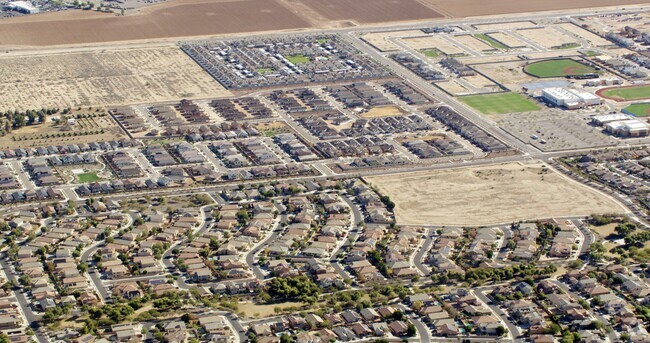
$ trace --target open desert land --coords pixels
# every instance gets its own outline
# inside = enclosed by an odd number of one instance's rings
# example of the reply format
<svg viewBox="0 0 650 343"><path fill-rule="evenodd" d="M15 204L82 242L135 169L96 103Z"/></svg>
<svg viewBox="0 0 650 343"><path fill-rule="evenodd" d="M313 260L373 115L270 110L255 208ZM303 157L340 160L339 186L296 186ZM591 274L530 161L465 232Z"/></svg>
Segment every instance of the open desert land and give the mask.
<svg viewBox="0 0 650 343"><path fill-rule="evenodd" d="M416 50L432 49L435 48L439 50L443 53L449 56L462 55L466 53L462 48L440 36L436 35L430 35L432 36L419 37L403 39L404 44L413 49Z"/></svg>
<svg viewBox="0 0 650 343"><path fill-rule="evenodd" d="M499 23L479 24L471 25L478 30L493 30L497 31L506 30L510 30L526 28L531 28L537 26L537 24L531 21L521 20L523 21L518 21Z"/></svg>
<svg viewBox="0 0 650 343"><path fill-rule="evenodd" d="M573 44L578 44L577 40L559 31L552 27L548 26L543 28L529 29L517 30L516 33L533 42L547 49L559 48L564 45Z"/></svg>
<svg viewBox="0 0 650 343"><path fill-rule="evenodd" d="M304 4L320 13L325 17L331 20L350 20L360 23L370 23L389 22L419 20L428 20L442 17L441 14L415 0L356 0L352 1L346 0L299 0Z"/></svg>
<svg viewBox="0 0 650 343"><path fill-rule="evenodd" d="M524 48L529 46L521 40L503 32L494 32L486 34L493 39L505 45L510 48Z"/></svg>
<svg viewBox="0 0 650 343"><path fill-rule="evenodd" d="M615 44L597 35L574 24L570 23L563 23L556 26L579 37L588 41L594 46L600 47L605 46L611 46Z"/></svg>
<svg viewBox="0 0 650 343"><path fill-rule="evenodd" d="M306 21L275 0L235 0L224 2L204 0L205 1L171 2L152 6L138 14L123 16L91 12L67 11L0 20L0 45L38 46L94 43L212 35L305 28L310 26Z"/></svg>
<svg viewBox="0 0 650 343"><path fill-rule="evenodd" d="M414 37L423 35L422 31L418 30L408 30L404 31L399 31L377 32L366 33L360 36L361 38L374 47L380 51L384 52L400 50L400 47L390 40L393 38L406 37Z"/></svg>
<svg viewBox="0 0 650 343"><path fill-rule="evenodd" d="M637 4L644 4L648 1L640 0L575 0L571 1L561 0L531 1L507 0L495 0L478 3L474 0L422 0L423 3L430 4L433 8L446 15L454 17L467 17L530 12L574 9L615 6L621 6Z"/></svg>
<svg viewBox="0 0 650 343"><path fill-rule="evenodd" d="M16 109L21 110L38 109L45 107L107 106L125 104L158 102L176 100L183 98L201 98L229 96L230 92L226 90L178 48L172 46L155 48L99 51L50 55L41 55L0 58L0 106L0 110Z"/></svg>
<svg viewBox="0 0 650 343"><path fill-rule="evenodd" d="M481 40L471 35L457 35L452 37L453 39L468 48L473 51L480 52L484 52L495 51L496 49L492 46L484 41Z"/></svg>
<svg viewBox="0 0 650 343"><path fill-rule="evenodd" d="M505 164L457 169L398 174L365 178L368 182L377 187L382 194L388 195L396 205L395 209L397 225L464 225L473 226L497 224L529 219L570 216L584 216L594 213L624 213L625 209L613 200L592 189L569 179L540 163L523 164L519 163Z"/></svg>

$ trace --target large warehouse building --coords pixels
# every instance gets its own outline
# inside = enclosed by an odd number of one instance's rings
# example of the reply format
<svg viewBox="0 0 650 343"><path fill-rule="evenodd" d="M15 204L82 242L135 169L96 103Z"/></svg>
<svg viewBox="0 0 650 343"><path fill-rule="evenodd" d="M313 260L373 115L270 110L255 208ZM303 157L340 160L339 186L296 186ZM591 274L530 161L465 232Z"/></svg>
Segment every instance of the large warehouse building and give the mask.
<svg viewBox="0 0 650 343"><path fill-rule="evenodd" d="M14 1L6 4L7 8L12 10L28 14L32 14L39 13L39 9L30 2L28 1Z"/></svg>
<svg viewBox="0 0 650 343"><path fill-rule="evenodd" d="M569 109L574 109L601 104L601 99L597 96L593 94L572 89L557 87L553 87L551 88L546 88L542 90L542 97L551 104Z"/></svg>
<svg viewBox="0 0 650 343"><path fill-rule="evenodd" d="M613 135L623 137L641 137L648 136L650 129L650 125L646 122L635 117L626 114L617 114L611 114L596 116L591 119L593 124L605 127L605 131Z"/></svg>

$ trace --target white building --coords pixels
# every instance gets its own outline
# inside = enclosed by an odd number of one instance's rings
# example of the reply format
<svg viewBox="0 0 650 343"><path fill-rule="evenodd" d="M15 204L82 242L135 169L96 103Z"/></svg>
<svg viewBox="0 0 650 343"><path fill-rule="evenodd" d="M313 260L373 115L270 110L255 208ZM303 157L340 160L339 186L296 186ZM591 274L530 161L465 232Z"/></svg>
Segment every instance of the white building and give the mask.
<svg viewBox="0 0 650 343"><path fill-rule="evenodd" d="M28 1L15 1L7 3L6 7L12 10L18 11L23 13L32 14L39 13L39 9L30 2Z"/></svg>
<svg viewBox="0 0 650 343"><path fill-rule="evenodd" d="M650 125L646 122L636 119L627 119L629 120L615 121L607 123L605 127L606 131L614 135L624 137L638 137L647 136L650 129Z"/></svg>
<svg viewBox="0 0 650 343"><path fill-rule="evenodd" d="M623 121L632 119L636 119L635 118L629 115L622 113L618 113L614 114L610 114L595 116L591 119L592 123L599 126L603 126L607 124L608 123L618 121Z"/></svg>
<svg viewBox="0 0 650 343"><path fill-rule="evenodd" d="M572 109L601 104L601 99L595 95L587 92L583 92L571 89L558 87L554 87L550 88L546 88L542 90L542 97L547 101L557 106Z"/></svg>

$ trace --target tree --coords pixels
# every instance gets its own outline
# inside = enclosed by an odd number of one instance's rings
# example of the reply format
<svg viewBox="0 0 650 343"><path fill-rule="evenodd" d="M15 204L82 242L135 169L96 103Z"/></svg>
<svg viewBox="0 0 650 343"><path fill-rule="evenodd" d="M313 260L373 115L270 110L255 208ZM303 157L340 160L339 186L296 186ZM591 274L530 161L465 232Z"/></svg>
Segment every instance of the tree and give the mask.
<svg viewBox="0 0 650 343"><path fill-rule="evenodd" d="M616 226L615 229L616 232L619 236L624 237L631 233L637 229L636 225L633 223L621 223Z"/></svg>
<svg viewBox="0 0 650 343"><path fill-rule="evenodd" d="M280 342L283 343L291 343L292 341L292 340L291 336L286 333L283 333L280 338Z"/></svg>
<svg viewBox="0 0 650 343"><path fill-rule="evenodd" d="M414 324L410 323L409 323L407 327L407 336L411 337L416 335L417 331L417 330Z"/></svg>
<svg viewBox="0 0 650 343"><path fill-rule="evenodd" d="M508 330L504 327L500 325L496 328L496 332L498 336L505 336L503 335L507 334Z"/></svg>

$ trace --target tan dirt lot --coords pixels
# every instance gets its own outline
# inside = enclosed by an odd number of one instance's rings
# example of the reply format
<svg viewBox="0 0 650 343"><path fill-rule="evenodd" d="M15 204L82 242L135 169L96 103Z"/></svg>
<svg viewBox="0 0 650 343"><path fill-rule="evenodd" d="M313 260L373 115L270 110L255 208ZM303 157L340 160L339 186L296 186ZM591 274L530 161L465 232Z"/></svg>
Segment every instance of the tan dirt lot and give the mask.
<svg viewBox="0 0 650 343"><path fill-rule="evenodd" d="M537 29L529 29L517 30L516 33L531 41L532 41L545 48L549 49L558 47L564 44L577 43L577 40L561 32L550 26Z"/></svg>
<svg viewBox="0 0 650 343"><path fill-rule="evenodd" d="M495 51L497 49L483 41L476 38L471 35L455 35L453 39L471 50L475 52Z"/></svg>
<svg viewBox="0 0 650 343"><path fill-rule="evenodd" d="M231 94L186 55L176 47L162 47L141 49L104 51L49 55L44 55L0 58L0 101L0 110L16 109L20 110L37 109L45 107L107 106L123 104L158 102L176 100L183 98L201 98L227 96Z"/></svg>
<svg viewBox="0 0 650 343"><path fill-rule="evenodd" d="M392 38L399 37L403 37L422 36L422 31L418 30L407 30L405 31L399 31L377 32L368 33L361 36L361 38L382 52L399 50L401 48L389 40Z"/></svg>
<svg viewBox="0 0 650 343"><path fill-rule="evenodd" d="M402 39L403 43L414 50L418 50L436 48L445 54L448 55L464 54L465 50L445 39L441 36L435 35L430 36Z"/></svg>
<svg viewBox="0 0 650 343"><path fill-rule="evenodd" d="M449 93L455 95L462 95L473 94L473 92L472 92L464 86L456 81L456 80L453 79L449 81L444 81L435 83L437 86Z"/></svg>
<svg viewBox="0 0 650 343"><path fill-rule="evenodd" d="M544 169L541 163L525 164L511 163L505 164L477 167L371 177L367 178L368 182L378 187L381 193L387 195L394 201L397 224L430 225L488 225L540 218L588 215L594 213L625 213L624 208L606 196L563 176L551 169Z"/></svg>
<svg viewBox="0 0 650 343"><path fill-rule="evenodd" d="M491 24L477 24L473 26L479 30L507 30L525 28L535 27L537 25L531 21L516 21L514 22L497 23Z"/></svg>
<svg viewBox="0 0 650 343"><path fill-rule="evenodd" d="M493 32L495 33L490 33L487 35L494 39L511 48L520 48L527 47L527 44L520 40L506 33L502 32Z"/></svg>
<svg viewBox="0 0 650 343"><path fill-rule="evenodd" d="M613 43L597 35L574 24L570 23L562 23L557 26L569 32L587 40L594 46L611 46Z"/></svg>

